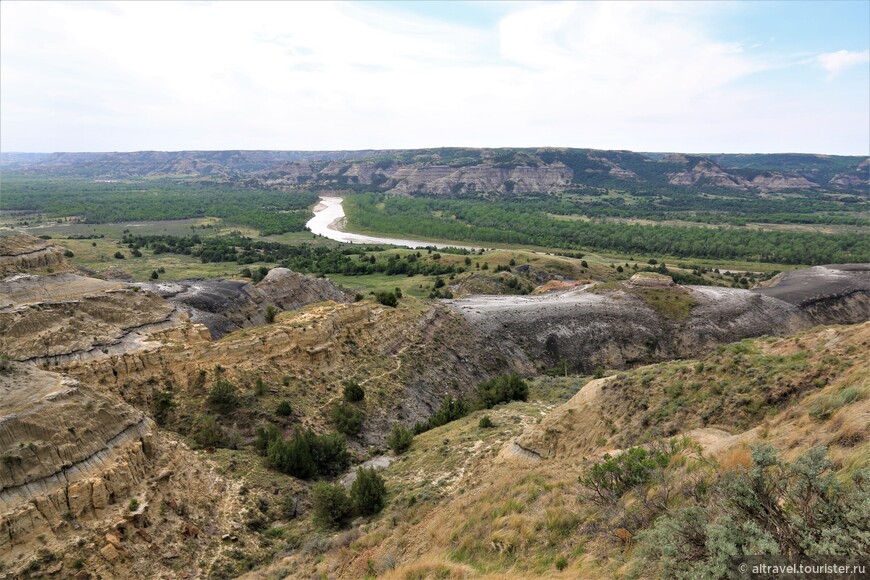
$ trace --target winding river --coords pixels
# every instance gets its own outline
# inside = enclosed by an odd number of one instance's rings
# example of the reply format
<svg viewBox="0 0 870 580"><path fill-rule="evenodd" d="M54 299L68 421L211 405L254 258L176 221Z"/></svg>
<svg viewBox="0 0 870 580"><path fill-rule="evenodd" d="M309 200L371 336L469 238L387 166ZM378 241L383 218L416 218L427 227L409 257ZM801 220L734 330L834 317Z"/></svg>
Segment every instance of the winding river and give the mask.
<svg viewBox="0 0 870 580"><path fill-rule="evenodd" d="M476 250L475 247L438 242L370 236L347 232L340 229L345 219L345 215L342 204L342 198L335 196L321 196L319 202L314 209L314 217L308 221L306 225L311 232L340 242L351 243L380 244L402 246L413 248L433 247L437 248L454 247Z"/></svg>

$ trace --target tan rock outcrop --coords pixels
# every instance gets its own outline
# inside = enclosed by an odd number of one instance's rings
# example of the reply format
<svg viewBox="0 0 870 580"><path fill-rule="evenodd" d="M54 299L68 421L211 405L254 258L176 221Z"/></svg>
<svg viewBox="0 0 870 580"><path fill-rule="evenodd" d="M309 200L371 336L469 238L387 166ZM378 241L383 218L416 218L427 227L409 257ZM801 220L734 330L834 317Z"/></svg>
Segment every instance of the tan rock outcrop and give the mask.
<svg viewBox="0 0 870 580"><path fill-rule="evenodd" d="M18 272L43 271L51 269L56 272L67 271L71 269L64 256L64 249L46 240L32 236L23 234L14 236L0 237L0 276L11 273Z"/></svg>

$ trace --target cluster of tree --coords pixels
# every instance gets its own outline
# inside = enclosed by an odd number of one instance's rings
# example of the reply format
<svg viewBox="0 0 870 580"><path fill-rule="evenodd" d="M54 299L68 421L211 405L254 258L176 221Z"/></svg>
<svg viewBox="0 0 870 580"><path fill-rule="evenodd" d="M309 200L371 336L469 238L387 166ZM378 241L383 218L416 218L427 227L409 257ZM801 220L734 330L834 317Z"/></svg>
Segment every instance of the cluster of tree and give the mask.
<svg viewBox="0 0 870 580"><path fill-rule="evenodd" d="M418 434L446 424L461 418L476 410L489 409L496 405L514 400L527 400L529 391L527 383L521 379L515 372L489 380L478 385L475 394L467 399L449 397L443 401L437 412L425 422L419 422L414 425L413 433Z"/></svg>
<svg viewBox="0 0 870 580"><path fill-rule="evenodd" d="M267 424L256 430L255 448L266 456L268 465L281 472L303 479L308 479L318 476L334 476L340 474L349 467L351 459L343 436L339 434L317 435L310 430L297 430L291 438L285 440L276 426Z"/></svg>
<svg viewBox="0 0 870 580"><path fill-rule="evenodd" d="M4 176L4 209L44 213L51 217L77 216L81 221L88 223L110 223L134 220L167 220L209 217L221 218L228 223L255 228L265 235L304 230L305 224L310 217L309 209L319 199L316 193L305 191L284 192L259 189L243 189L171 179L107 182L97 182L87 179Z"/></svg>
<svg viewBox="0 0 870 580"><path fill-rule="evenodd" d="M339 528L344 526L355 516L365 516L377 514L382 510L386 502L387 492L385 482L374 469L358 468L355 478L348 493L341 484L318 483L313 487L312 492L314 503L314 521L325 528Z"/></svg>
<svg viewBox="0 0 870 580"><path fill-rule="evenodd" d="M385 233L496 243L507 243L571 249L591 249L631 254L642 253L713 259L735 259L794 264L814 264L870 261L870 237L856 233L828 234L809 232L767 231L725 227L711 228L628 224L588 221L568 221L556 219L521 203L493 203L478 200L428 199L387 197L382 194L365 194L345 199L345 211L351 223L364 228Z"/></svg>
<svg viewBox="0 0 870 580"><path fill-rule="evenodd" d="M379 246L359 246L347 245L334 248L303 243L295 245L255 240L237 233L224 236L202 237L198 235L184 236L160 235L125 235L121 241L133 250L149 249L156 254L171 253L198 257L204 263L234 262L241 265L259 262L275 262L296 271L321 274L365 275L377 273L408 276L419 275L446 275L464 271L464 267L441 263L439 254L426 255L421 252L402 254L392 253L385 256L376 256L367 252L379 252L384 250ZM242 275L256 278L256 274L249 269L242 270Z"/></svg>

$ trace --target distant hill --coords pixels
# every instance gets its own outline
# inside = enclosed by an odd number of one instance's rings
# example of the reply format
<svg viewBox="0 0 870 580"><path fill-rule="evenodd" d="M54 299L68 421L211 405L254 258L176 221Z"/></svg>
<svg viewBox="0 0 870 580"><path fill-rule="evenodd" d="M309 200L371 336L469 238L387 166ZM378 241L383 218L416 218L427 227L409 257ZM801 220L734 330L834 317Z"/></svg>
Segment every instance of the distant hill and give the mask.
<svg viewBox="0 0 870 580"><path fill-rule="evenodd" d="M449 196L484 194L542 194L617 189L623 191L666 195L668 191L687 190L728 193L815 192L819 194L842 193L863 196L870 194L870 158L858 156L834 156L803 154L716 154L642 153L627 151L559 148L488 149L466 148L441 148L409 150L316 151L208 151L100 153L55 153L49 154L3 153L0 157L0 170L7 173L110 179L164 176L204 179L249 187L308 189L337 189Z"/></svg>

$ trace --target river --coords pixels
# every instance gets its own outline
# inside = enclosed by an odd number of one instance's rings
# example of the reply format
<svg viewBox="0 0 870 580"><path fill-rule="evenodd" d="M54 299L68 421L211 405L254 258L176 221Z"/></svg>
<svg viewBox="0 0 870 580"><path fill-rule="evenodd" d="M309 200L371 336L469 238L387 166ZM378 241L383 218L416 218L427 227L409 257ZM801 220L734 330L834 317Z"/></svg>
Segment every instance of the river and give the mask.
<svg viewBox="0 0 870 580"><path fill-rule="evenodd" d="M413 248L434 247L438 248L453 247L477 250L473 247L438 242L381 237L356 234L340 230L345 219L345 215L342 204L342 198L335 196L321 196L319 202L314 209L314 217L308 221L306 225L311 232L340 242L349 243L380 244L402 246Z"/></svg>

